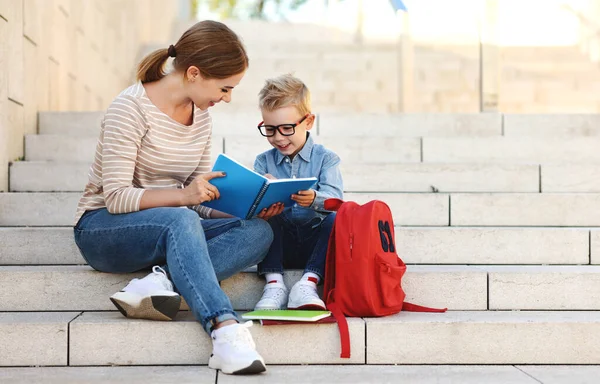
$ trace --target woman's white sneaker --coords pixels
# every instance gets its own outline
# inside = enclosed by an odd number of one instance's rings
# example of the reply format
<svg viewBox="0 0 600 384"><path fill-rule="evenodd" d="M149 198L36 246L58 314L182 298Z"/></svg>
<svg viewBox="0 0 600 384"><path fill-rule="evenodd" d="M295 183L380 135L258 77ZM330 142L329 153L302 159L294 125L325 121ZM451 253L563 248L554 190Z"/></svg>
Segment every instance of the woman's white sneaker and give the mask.
<svg viewBox="0 0 600 384"><path fill-rule="evenodd" d="M255 306L254 310L272 310L285 309L287 304L288 298L288 291L285 285L281 282L268 282L264 287L262 296L258 303Z"/></svg>
<svg viewBox="0 0 600 384"><path fill-rule="evenodd" d="M213 346L213 351L208 362L209 368L221 370L224 374L251 374L260 373L266 371L264 360L258 353L250 332L248 328L252 326L252 321L239 324L234 324L225 326L213 331L211 335Z"/></svg>
<svg viewBox="0 0 600 384"><path fill-rule="evenodd" d="M141 279L134 279L125 287L120 291L111 296L110 299L113 303L123 315L129 318L147 319L154 320L172 320L179 310L181 302L181 296L173 291L173 285L162 268L154 265L153 272Z"/></svg>

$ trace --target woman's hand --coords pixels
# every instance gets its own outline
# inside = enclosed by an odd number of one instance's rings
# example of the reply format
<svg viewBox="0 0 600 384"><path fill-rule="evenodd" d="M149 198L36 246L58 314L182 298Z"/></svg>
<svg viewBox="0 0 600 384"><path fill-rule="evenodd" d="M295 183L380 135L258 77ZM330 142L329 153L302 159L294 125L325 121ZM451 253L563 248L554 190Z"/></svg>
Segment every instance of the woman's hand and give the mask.
<svg viewBox="0 0 600 384"><path fill-rule="evenodd" d="M200 204L207 201L211 201L220 197L220 193L216 187L210 183L210 180L217 177L224 177L226 173L220 172L209 172L196 177L187 187L182 190L182 206L191 206Z"/></svg>
<svg viewBox="0 0 600 384"><path fill-rule="evenodd" d="M292 194L291 199L294 201L299 205L303 207L308 207L312 204L315 199L316 195L316 191L311 189L309 190L300 191L296 194Z"/></svg>
<svg viewBox="0 0 600 384"><path fill-rule="evenodd" d="M284 209L284 207L283 203L276 203L267 209L268 208L264 208L257 216L257 217L265 220L269 220L272 217L278 215L282 213Z"/></svg>

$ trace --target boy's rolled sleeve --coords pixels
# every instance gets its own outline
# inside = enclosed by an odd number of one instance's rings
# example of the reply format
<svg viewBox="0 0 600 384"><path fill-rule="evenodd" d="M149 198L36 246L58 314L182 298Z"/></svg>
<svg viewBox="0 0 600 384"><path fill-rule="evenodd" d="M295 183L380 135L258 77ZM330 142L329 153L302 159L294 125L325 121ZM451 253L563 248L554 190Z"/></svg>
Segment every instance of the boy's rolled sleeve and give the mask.
<svg viewBox="0 0 600 384"><path fill-rule="evenodd" d="M256 157L254 164L254 171L262 175L264 175L267 173L266 168L266 159L264 154L261 154Z"/></svg>
<svg viewBox="0 0 600 384"><path fill-rule="evenodd" d="M340 157L333 153L329 153L324 159L322 169L320 173L316 188L316 195L314 200L310 207L315 210L320 211L325 211L324 206L324 201L329 198L338 198L343 199L343 181L339 167L340 161Z"/></svg>

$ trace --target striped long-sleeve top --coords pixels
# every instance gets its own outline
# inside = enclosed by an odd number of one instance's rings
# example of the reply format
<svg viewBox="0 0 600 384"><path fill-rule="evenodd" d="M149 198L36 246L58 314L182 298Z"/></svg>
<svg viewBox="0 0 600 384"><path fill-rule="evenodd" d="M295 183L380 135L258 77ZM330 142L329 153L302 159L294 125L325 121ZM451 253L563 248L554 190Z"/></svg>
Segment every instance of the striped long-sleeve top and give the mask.
<svg viewBox="0 0 600 384"><path fill-rule="evenodd" d="M195 107L192 125L188 126L179 123L158 109L149 99L142 84L138 83L124 90L110 105L101 124L101 129L94 160L89 172L89 179L78 205L75 224L86 211L106 208L111 214L121 214L139 211L142 196L147 189L185 188L197 175L211 171L211 141L212 121L208 112ZM201 217L209 218L212 210L202 206L193 207Z"/></svg>

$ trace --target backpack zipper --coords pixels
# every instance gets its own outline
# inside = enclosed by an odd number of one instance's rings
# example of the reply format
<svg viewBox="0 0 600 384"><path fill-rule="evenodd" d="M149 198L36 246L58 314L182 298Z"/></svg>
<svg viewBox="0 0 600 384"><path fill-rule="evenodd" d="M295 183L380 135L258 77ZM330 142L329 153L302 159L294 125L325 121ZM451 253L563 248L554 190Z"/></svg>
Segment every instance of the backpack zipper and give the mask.
<svg viewBox="0 0 600 384"><path fill-rule="evenodd" d="M351 261L353 259L352 255L353 249L353 238L354 236L352 232L350 235L350 240L349 244L350 250L350 257Z"/></svg>

